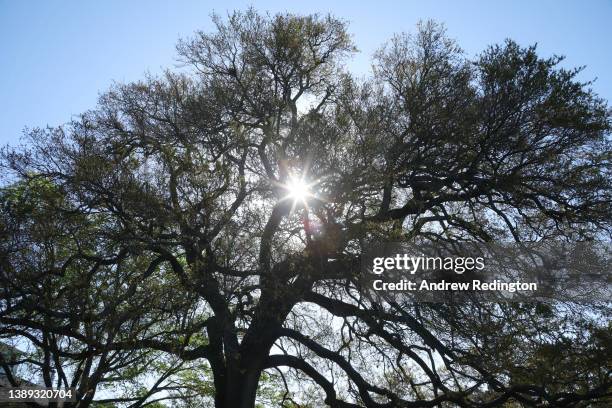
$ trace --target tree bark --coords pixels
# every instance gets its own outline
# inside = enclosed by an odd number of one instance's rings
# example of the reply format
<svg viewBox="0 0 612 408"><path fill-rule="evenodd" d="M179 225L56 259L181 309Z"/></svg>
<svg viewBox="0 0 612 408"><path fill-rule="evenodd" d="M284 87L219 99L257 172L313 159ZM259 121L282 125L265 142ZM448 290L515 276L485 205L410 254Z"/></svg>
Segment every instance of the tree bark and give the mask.
<svg viewBox="0 0 612 408"><path fill-rule="evenodd" d="M229 373L225 393L224 406L215 408L254 408L258 385L262 370L254 367L246 370L232 369Z"/></svg>

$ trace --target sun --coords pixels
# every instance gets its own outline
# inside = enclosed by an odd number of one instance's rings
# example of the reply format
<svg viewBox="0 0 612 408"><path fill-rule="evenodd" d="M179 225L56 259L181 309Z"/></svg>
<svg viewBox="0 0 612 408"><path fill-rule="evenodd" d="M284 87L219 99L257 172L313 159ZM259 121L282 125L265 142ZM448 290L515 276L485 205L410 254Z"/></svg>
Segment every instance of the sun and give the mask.
<svg viewBox="0 0 612 408"><path fill-rule="evenodd" d="M280 201L290 200L292 204L292 211L298 206L302 206L308 209L308 202L313 199L318 199L312 190L312 188L320 181L308 182L304 176L298 177L300 176L291 175L285 183L281 184L281 187L288 193Z"/></svg>
<svg viewBox="0 0 612 408"><path fill-rule="evenodd" d="M286 185L286 189L288 192L287 198L293 200L297 202L305 202L308 197L312 195L310 187L304 180L300 178L296 178L292 177Z"/></svg>

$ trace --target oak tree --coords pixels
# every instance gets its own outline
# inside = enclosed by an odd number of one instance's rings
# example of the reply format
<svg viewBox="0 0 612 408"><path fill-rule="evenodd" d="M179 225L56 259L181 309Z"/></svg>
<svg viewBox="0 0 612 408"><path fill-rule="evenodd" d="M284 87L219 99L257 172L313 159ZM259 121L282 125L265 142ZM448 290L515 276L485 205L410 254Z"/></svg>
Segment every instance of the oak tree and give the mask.
<svg viewBox="0 0 612 408"><path fill-rule="evenodd" d="M345 65L356 49L344 21L331 16L281 14L264 16L251 9L214 19L215 31L197 33L177 46L181 67L138 82L115 86L100 97L99 105L64 126L30 131L25 146L4 148L1 161L5 179L0 197L0 338L31 350L30 359L41 371L47 385L78 388L77 408L103 402L138 407L158 399L226 408L250 408L265 398L280 406L383 407L602 406L611 402L610 304L524 304L469 302L457 304L382 301L363 288L359 256L369 243L386 241L479 242L610 239L610 109L578 76L580 70L561 67L562 57L541 58L535 46L525 48L509 40L469 58L436 22L421 23L414 34L396 35L374 55L372 76L356 79ZM121 392L123 385L136 383L137 390Z"/></svg>

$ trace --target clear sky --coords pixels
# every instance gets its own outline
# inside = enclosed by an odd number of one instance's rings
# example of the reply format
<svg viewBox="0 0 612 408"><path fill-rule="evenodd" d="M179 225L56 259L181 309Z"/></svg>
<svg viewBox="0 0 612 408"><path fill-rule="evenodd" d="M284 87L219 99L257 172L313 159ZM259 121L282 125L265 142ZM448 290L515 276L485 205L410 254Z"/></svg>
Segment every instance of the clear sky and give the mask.
<svg viewBox="0 0 612 408"><path fill-rule="evenodd" d="M360 75L368 72L370 54L395 32L412 31L417 20L431 18L445 23L449 33L472 56L490 44L512 38L524 45L537 42L543 55L562 54L567 56L566 66L587 66L581 78L587 80L598 78L593 87L601 96L612 102L612 0L567 1L557 0L535 1L335 1L224 1L98 0L94 1L50 0L0 0L0 145L17 143L24 127L53 126L70 120L71 116L95 106L98 95L115 81L124 82L141 79L145 70L154 73L175 64L175 43L178 38L188 36L196 29L210 30L211 26L209 15L214 11L221 14L254 5L257 10L275 12L279 11L332 13L349 21L356 45L362 52L351 61L351 68Z"/></svg>

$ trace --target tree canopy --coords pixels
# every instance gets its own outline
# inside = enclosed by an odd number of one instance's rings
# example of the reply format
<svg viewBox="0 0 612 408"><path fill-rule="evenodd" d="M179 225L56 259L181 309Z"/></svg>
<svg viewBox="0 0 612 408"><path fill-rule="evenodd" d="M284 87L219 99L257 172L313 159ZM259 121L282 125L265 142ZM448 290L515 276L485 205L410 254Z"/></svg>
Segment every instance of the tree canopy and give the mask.
<svg viewBox="0 0 612 408"><path fill-rule="evenodd" d="M345 64L356 50L345 22L332 16L282 14L265 16L251 9L214 19L215 29L178 42L179 68L133 83L115 85L100 97L98 106L61 127L31 130L24 146L3 148L0 164L4 175L0 198L0 340L20 346L28 357L18 361L0 361L10 378L11 367L31 363L48 386L77 388L77 406L214 406L218 408L247 408L255 406L316 407L386 407L603 406L611 403L611 340L609 304L526 304L471 302L456 304L378 301L362 288L359 256L372 241L493 242L557 240L580 241L610 239L610 134L612 115L607 103L576 77L581 70L562 68L561 57L542 58L535 46L523 47L510 40L488 48L469 58L437 22L422 22L413 34L396 35L374 55L371 77L355 78Z"/></svg>

